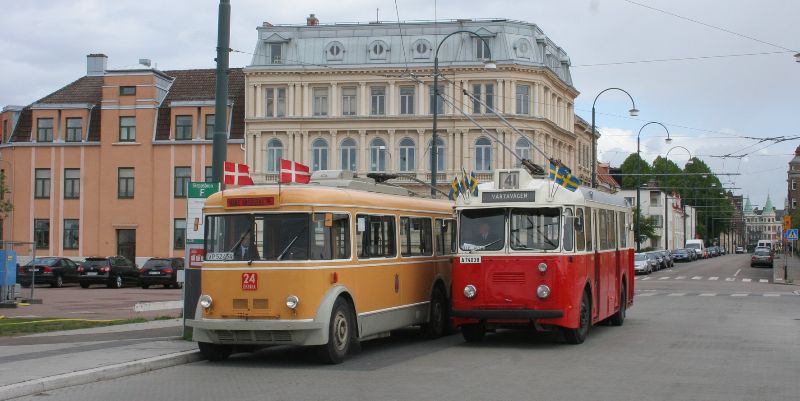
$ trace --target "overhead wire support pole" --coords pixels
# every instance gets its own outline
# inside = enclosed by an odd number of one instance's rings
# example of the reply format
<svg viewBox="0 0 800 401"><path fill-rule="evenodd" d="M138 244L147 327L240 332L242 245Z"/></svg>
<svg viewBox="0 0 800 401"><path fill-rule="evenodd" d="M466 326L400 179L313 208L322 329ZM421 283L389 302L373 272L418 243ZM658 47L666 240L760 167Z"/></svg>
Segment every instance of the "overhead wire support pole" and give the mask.
<svg viewBox="0 0 800 401"><path fill-rule="evenodd" d="M613 88L608 88L600 92L595 98L592 105L591 118L592 151L592 158L591 165L592 163L591 176L591 187L596 189L597 183L597 174L596 170L597 160L597 143L595 121L595 108L597 99L604 93L610 90L617 90L626 94L630 99L632 103L632 107L629 111L629 114L634 117L638 115L639 111L636 107L632 96L626 91L620 88L612 87ZM638 237L637 242L638 244Z"/></svg>
<svg viewBox="0 0 800 401"><path fill-rule="evenodd" d="M220 0L218 22L218 38L216 64L215 121L214 126L212 156L212 182L219 182L224 187L222 178L223 172L223 164L227 157L227 125L229 59L230 45L230 13L231 9L230 0Z"/></svg>

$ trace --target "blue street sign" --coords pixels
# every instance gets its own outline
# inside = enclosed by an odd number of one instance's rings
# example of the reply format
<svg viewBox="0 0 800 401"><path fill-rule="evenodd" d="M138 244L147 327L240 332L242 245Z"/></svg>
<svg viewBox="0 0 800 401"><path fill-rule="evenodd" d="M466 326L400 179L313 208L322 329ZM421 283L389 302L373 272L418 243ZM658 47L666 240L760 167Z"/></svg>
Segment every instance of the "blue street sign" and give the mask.
<svg viewBox="0 0 800 401"><path fill-rule="evenodd" d="M798 240L798 229L790 229L786 231L786 238L789 240Z"/></svg>

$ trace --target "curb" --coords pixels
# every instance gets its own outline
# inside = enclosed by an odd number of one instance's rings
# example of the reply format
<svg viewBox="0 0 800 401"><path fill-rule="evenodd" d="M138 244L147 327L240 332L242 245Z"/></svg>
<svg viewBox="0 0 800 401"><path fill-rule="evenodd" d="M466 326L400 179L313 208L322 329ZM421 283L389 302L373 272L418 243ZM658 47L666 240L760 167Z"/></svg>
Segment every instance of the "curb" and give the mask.
<svg viewBox="0 0 800 401"><path fill-rule="evenodd" d="M36 379L4 386L0 386L0 400L6 400L31 395L62 388L118 378L147 372L164 368L195 362L203 359L199 351L191 350L117 364L104 366L42 378Z"/></svg>

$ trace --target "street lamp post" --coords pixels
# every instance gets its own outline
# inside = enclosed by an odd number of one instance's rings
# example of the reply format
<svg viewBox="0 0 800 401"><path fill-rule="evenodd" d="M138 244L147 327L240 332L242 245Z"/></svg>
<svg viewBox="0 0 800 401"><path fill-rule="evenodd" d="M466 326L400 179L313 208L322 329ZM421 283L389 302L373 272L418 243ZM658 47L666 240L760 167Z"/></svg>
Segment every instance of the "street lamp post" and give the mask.
<svg viewBox="0 0 800 401"><path fill-rule="evenodd" d="M630 99L632 103L632 107L629 111L630 116L638 116L639 110L635 108L635 103L631 95L626 91L620 88L612 87L613 88L608 88L600 92L594 99L592 107L592 121L591 123L592 127L591 131L592 139L592 162L591 185L592 189L597 187L596 166L597 157L595 125L595 108L596 102L600 95L610 90L616 90L625 93Z"/></svg>
<svg viewBox="0 0 800 401"><path fill-rule="evenodd" d="M662 123L656 122L648 122L641 127L637 135L637 157L638 157L636 165L636 204L635 229L637 253L641 251L640 226L640 217L642 213L640 207L640 176L641 170L640 141L640 137L643 129L650 124L657 124L663 127L667 133L666 143L670 143L671 141L669 130ZM664 235L666 235L665 231ZM666 196L665 201L666 203Z"/></svg>
<svg viewBox="0 0 800 401"><path fill-rule="evenodd" d="M692 164L692 156L691 151L684 147L679 145L674 146L667 151L665 155L665 161L668 160L668 156L670 152L676 148L680 148L687 151L689 158L686 165ZM686 217L685 204L682 199L681 205L683 214L683 228L684 238L683 245L685 245L687 239L686 222ZM665 203L665 249L668 250L668 241L666 238L666 234L668 229L667 207ZM684 185L686 185L685 176L684 177Z"/></svg>
<svg viewBox="0 0 800 401"><path fill-rule="evenodd" d="M458 33L465 33L478 38L483 42L487 51L488 58L485 64L485 69L495 69L496 65L491 60L491 52L488 43L484 38L474 32L466 30L457 30L445 36L439 43L435 51L434 64L433 87L434 95L433 102L432 139L431 156L431 196L435 198L436 194L438 160L437 143L438 136L437 133L437 122L439 109L438 104L439 95L438 80L439 71L438 64L438 53L443 43L450 37Z"/></svg>

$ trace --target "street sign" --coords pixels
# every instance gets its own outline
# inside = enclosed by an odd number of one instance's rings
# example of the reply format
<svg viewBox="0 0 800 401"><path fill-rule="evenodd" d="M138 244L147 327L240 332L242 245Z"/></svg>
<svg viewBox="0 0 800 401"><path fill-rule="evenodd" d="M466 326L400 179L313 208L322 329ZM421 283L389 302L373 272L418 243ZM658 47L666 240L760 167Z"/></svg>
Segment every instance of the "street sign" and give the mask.
<svg viewBox="0 0 800 401"><path fill-rule="evenodd" d="M784 215L783 220L783 230L785 231L790 229L791 227L791 216L789 215Z"/></svg>
<svg viewBox="0 0 800 401"><path fill-rule="evenodd" d="M186 240L186 244L203 244L203 220L202 209L206 199L210 195L219 191L220 183L190 182L188 186Z"/></svg>
<svg viewBox="0 0 800 401"><path fill-rule="evenodd" d="M798 240L798 229L790 229L786 230L786 238L789 240Z"/></svg>

